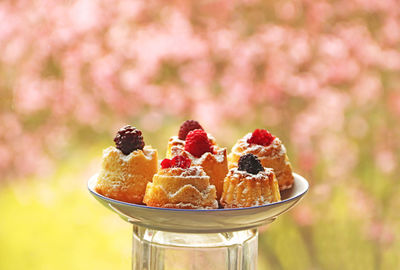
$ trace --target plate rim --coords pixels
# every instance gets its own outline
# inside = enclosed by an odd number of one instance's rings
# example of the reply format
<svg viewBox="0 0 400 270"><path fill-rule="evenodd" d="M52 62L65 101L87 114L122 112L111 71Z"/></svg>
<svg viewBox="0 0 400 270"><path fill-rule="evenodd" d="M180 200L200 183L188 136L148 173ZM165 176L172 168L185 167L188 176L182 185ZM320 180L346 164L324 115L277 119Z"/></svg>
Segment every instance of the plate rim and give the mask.
<svg viewBox="0 0 400 270"><path fill-rule="evenodd" d="M90 185L94 180L92 179L97 178L99 173L92 175L87 182L87 187L90 193L95 196L99 197L104 200L114 203L131 207L144 209L164 211L169 212L173 211L174 212L191 212L195 213L204 212L221 212L238 211L242 211L262 208L287 203L302 197L308 192L310 186L307 180L302 176L298 174L293 172L293 176L300 178L306 184L305 190L295 196L286 199L281 201L271 203L258 206L245 207L235 208L229 208L207 209L189 209L167 208L157 207L142 205L120 201L115 199L113 199L98 193L93 189L92 190Z"/></svg>

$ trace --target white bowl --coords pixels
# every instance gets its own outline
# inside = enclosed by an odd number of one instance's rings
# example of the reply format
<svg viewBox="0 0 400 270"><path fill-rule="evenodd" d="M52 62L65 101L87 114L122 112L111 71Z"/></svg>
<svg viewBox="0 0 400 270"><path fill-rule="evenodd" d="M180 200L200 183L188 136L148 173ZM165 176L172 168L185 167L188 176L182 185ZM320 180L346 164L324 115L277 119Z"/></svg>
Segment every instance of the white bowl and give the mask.
<svg viewBox="0 0 400 270"><path fill-rule="evenodd" d="M97 193L94 189L97 179L97 174L91 177L88 182L88 188L91 194L101 203L106 207L117 213L121 218L133 224L157 230L187 233L216 233L243 230L257 227L274 221L277 217L295 206L308 190L309 185L306 179L299 175L294 173L294 184L292 188L281 192L282 201L265 205L252 207L227 209L198 210L196 209L177 209L152 207L124 202L109 198Z"/></svg>

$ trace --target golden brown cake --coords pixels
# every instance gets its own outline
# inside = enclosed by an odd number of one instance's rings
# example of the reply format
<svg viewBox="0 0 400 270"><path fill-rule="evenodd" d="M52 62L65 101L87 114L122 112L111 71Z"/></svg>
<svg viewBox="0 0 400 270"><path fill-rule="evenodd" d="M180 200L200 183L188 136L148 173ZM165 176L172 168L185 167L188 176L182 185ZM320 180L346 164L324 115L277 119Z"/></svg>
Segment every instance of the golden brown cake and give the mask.
<svg viewBox="0 0 400 270"><path fill-rule="evenodd" d="M218 201L221 196L223 188L223 182L225 177L228 172L227 153L226 148L220 148L214 145L214 153L208 152L204 153L199 157L193 156L190 152L186 151L180 147L173 146L171 152L172 156L181 155L187 157L191 160L193 165L202 167L205 172L210 178L210 183L216 187Z"/></svg>
<svg viewBox="0 0 400 270"><path fill-rule="evenodd" d="M179 130L178 136L174 136L169 139L166 156L167 159L179 155L183 155L191 159L193 165L201 166L208 176L210 176L210 183L216 187L217 191L217 199L219 199L222 193L223 180L228 172L227 159L227 152L225 148L218 147L214 137L204 131L200 124L194 120L186 120L181 126Z"/></svg>
<svg viewBox="0 0 400 270"><path fill-rule="evenodd" d="M146 186L148 182L151 182L153 176L157 171L157 151L148 146L141 150L132 151L129 155L124 155L121 151L114 147L110 147L104 150L103 155L102 169L99 174L97 183L95 189L97 192L107 197L126 202L141 204L144 196Z"/></svg>
<svg viewBox="0 0 400 270"><path fill-rule="evenodd" d="M215 209L219 207L216 198L216 191L215 186L209 184L209 178L200 166L193 166L188 168L173 167L161 169L153 178L153 182L148 183L143 201L148 206L168 208L195 209Z"/></svg>
<svg viewBox="0 0 400 270"><path fill-rule="evenodd" d="M147 183L152 181L153 176L157 171L158 160L157 159L157 151L149 146L144 146L143 138L141 136L141 132L131 126L126 126L119 131L115 140L117 147L109 147L103 151L103 156L102 167L98 177L95 189L97 192L107 197L126 202L132 203L141 204L143 199Z"/></svg>
<svg viewBox="0 0 400 270"><path fill-rule="evenodd" d="M273 174L273 169L267 168L262 168L259 162L260 169L254 172L249 172L245 170L240 170L240 168L231 168L224 181L223 191L220 202L224 208L230 208L247 207L264 205L281 200L278 183L274 173ZM254 155L253 158L257 159Z"/></svg>
<svg viewBox="0 0 400 270"><path fill-rule="evenodd" d="M241 156L248 153L251 153L258 157L263 167L273 168L278 181L280 190L284 190L292 187L294 180L292 173L292 168L286 153L286 150L279 138L274 137L271 135L269 143L262 144L263 137L259 138L258 137L253 135L257 130L253 134L249 133L237 141L237 142L233 147L230 154L228 156L229 168L237 167L238 161Z"/></svg>

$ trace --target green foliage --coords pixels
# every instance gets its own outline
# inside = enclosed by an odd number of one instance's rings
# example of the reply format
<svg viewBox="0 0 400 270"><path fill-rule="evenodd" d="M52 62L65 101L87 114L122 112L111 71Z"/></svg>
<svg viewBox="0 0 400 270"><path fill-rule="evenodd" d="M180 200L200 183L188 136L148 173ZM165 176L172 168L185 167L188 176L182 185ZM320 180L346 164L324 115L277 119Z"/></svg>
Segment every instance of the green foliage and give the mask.
<svg viewBox="0 0 400 270"><path fill-rule="evenodd" d="M71 162L61 166L58 173L53 177L39 181L32 179L15 183L0 190L0 211L1 215L0 228L0 269L4 270L19 269L39 269L43 270L52 269L129 269L131 252L130 226L102 207L88 194L86 187L86 181L87 175L82 173L89 162L83 162L79 165Z"/></svg>

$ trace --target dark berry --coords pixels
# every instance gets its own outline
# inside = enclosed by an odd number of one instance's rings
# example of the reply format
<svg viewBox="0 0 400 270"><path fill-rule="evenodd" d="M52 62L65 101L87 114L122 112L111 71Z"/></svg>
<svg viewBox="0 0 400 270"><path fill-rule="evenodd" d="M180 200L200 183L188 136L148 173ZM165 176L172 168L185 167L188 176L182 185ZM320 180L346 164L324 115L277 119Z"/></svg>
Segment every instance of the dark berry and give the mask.
<svg viewBox="0 0 400 270"><path fill-rule="evenodd" d="M134 127L127 125L122 128L118 131L116 136L114 139L115 145L116 143L116 148L117 148L122 151L125 155L127 155L134 151L139 149L142 150L144 146L144 140L143 142L142 132Z"/></svg>
<svg viewBox="0 0 400 270"><path fill-rule="evenodd" d="M185 145L185 150L192 154L194 156L199 158L200 157L205 153L207 152L211 152L212 154L213 150L211 144L209 140L206 132L200 129L195 129L197 130L190 131L187 136L186 138Z"/></svg>
<svg viewBox="0 0 400 270"><path fill-rule="evenodd" d="M203 129L202 127L197 121L193 120L187 120L180 126L179 135L178 133L178 138L181 140L185 140L188 133L193 130L198 129L204 130Z"/></svg>
<svg viewBox="0 0 400 270"><path fill-rule="evenodd" d="M256 129L252 134L251 138L250 138L246 141L249 143L261 145L265 146L269 146L275 138L273 135L266 130L264 129Z"/></svg>
<svg viewBox="0 0 400 270"><path fill-rule="evenodd" d="M238 164L238 170L243 171L247 171L247 172L252 174L256 174L261 171L264 171L264 169L259 160L256 156L250 153L248 154L246 154L240 157Z"/></svg>

